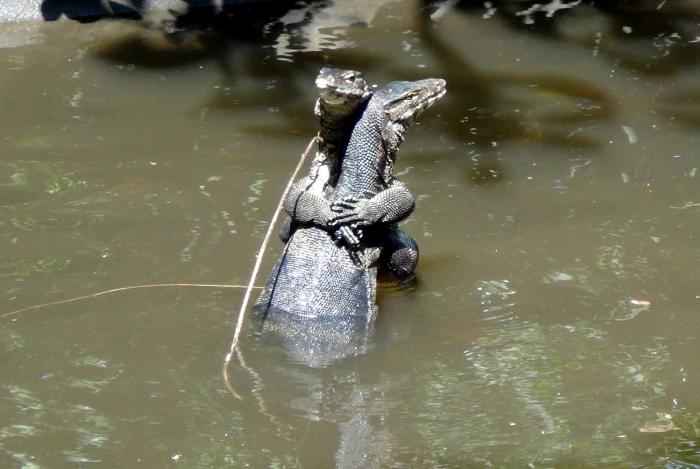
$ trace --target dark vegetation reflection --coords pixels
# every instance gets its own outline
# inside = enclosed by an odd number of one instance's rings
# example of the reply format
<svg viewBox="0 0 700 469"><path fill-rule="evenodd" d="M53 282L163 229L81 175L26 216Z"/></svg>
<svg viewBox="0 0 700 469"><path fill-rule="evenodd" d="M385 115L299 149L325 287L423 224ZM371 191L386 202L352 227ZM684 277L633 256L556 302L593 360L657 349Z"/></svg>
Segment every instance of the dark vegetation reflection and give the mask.
<svg viewBox="0 0 700 469"><path fill-rule="evenodd" d="M94 0L43 0L41 7L41 12L44 20L51 21L57 20L63 15L70 19L85 23L94 22L107 17L130 19L138 20L142 18L141 12L145 4L145 0L131 0L131 6L126 5L110 1Z"/></svg>
<svg viewBox="0 0 700 469"><path fill-rule="evenodd" d="M619 60L621 65L642 73L655 74L671 74L698 63L700 43L691 41L697 38L697 23L700 18L700 12L697 2L650 0L567 0L546 2L541 0L494 0L487 2L479 0L460 0L453 5L454 9L470 15L501 18L513 28L544 36L550 39L595 48L598 52ZM448 2L424 1L433 12ZM630 43L636 47L628 47Z"/></svg>
<svg viewBox="0 0 700 469"><path fill-rule="evenodd" d="M238 4L225 4L221 10L213 6L202 7L200 2L196 2L182 14L176 14L173 18L154 22L143 21L138 24L138 30L113 40L100 43L93 48L94 55L103 60L123 66L133 65L147 69L165 69L189 66L207 61L215 64L221 75L221 81L209 100L202 105L203 109L233 112L268 107L282 119L278 126L249 124L248 129L251 133L273 136L294 134L313 135L317 130L317 124L310 111L303 119L299 118L299 106L308 103L302 100L319 69L330 61L329 54L317 51L294 54L293 58L276 56L273 48L282 32L289 36L289 51L304 51L308 39L299 31L327 6L329 2L290 2L264 1ZM338 49L333 51L332 65L358 69L370 69L378 65L378 58L356 51ZM300 12L292 23L279 20L292 10ZM259 91L261 82L265 88L264 94Z"/></svg>
<svg viewBox="0 0 700 469"><path fill-rule="evenodd" d="M545 35L549 40L573 43L609 56L622 66L650 74L671 74L696 64L700 58L700 41L690 41L699 16L697 10L681 2L666 2L661 9L657 1L616 2L599 0L585 2L487 1L464 1L456 2L424 2L416 27L424 43L442 66L432 73L446 77L452 93L443 108L445 127L457 139L484 148L509 140L546 144L569 148L594 149L604 143L582 130L615 115L615 105L603 90L589 82L556 75L537 76L481 72L439 34L441 17L449 10L475 16L494 16L526 34ZM377 65L377 58L361 52L345 53L336 43L334 52L303 52L309 39L299 32L333 3L329 1L297 3L270 1L226 4L220 9L212 3L190 0L187 9L170 19L140 23L140 30L96 47L94 55L111 62L148 68L174 68L213 60L221 70L222 82L206 106L213 109L232 110L261 105L261 98L272 106L304 94L299 89L305 82L291 78L291 71L306 78L312 76L320 65L328 64L351 68L371 69ZM698 96L670 92L659 97L658 106L662 114L694 126L700 124L700 116L691 105ZM531 119L525 119L529 96L533 89L566 100L567 108ZM475 149L469 156L477 162L470 178L474 183L493 183L504 171L498 169L496 158ZM295 119L296 109L285 106L279 113L290 120L284 128L259 127L252 130L273 135L313 132L315 121ZM289 33L290 49L300 51L290 60L279 60L272 48L283 31ZM269 83L264 96L236 87L236 78L242 76ZM70 3L45 0L46 10L53 18L62 10L70 16ZM292 23L281 21L291 10L300 18ZM420 72L403 70L404 78L419 78ZM676 115L668 109L689 101ZM133 11L137 13L144 3L135 1ZM522 90L517 99L507 90ZM260 48L270 53L261 57Z"/></svg>

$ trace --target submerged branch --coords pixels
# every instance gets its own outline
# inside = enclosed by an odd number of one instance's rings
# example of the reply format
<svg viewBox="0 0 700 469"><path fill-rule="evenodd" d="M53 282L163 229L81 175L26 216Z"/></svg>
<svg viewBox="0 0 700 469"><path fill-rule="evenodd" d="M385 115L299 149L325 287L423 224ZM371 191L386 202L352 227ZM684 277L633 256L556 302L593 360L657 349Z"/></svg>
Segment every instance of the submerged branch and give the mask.
<svg viewBox="0 0 700 469"><path fill-rule="evenodd" d="M230 393L239 400L243 398L236 391L232 385L228 373L228 368L237 346L251 292L259 270L263 256L272 233L279 214L282 209L283 203L295 179L312 147L318 138L313 136L306 149L302 154L281 196L278 204L270 221L269 226L257 255L256 259L250 279L241 307L239 311L236 325L229 350L225 357L222 369L222 373L225 384Z"/></svg>

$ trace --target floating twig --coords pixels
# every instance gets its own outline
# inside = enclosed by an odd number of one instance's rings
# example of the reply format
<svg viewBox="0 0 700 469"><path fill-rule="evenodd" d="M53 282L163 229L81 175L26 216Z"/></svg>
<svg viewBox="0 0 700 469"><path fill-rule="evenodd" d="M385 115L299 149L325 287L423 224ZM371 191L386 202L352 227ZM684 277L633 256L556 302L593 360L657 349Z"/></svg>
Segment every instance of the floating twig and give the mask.
<svg viewBox="0 0 700 469"><path fill-rule="evenodd" d="M185 283L162 283L160 284L152 284L136 285L116 288L78 297L62 300L30 306L6 313L0 315L0 319L10 317L27 311L84 300L93 298L109 294L131 290L139 289L163 287L194 287L217 288L247 288L243 285L223 284L207 284ZM254 288L263 288L261 287L251 287Z"/></svg>

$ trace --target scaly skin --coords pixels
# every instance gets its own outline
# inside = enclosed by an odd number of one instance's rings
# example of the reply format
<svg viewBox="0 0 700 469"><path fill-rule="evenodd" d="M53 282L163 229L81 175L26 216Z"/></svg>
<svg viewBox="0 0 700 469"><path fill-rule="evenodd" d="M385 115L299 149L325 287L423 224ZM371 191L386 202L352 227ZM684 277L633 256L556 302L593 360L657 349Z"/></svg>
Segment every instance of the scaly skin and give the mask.
<svg viewBox="0 0 700 469"><path fill-rule="evenodd" d="M352 247L358 247L365 226L385 221L400 214L405 218L413 210L414 202L412 195L401 182L392 177L387 183L386 193L376 199L372 203L356 200L351 197L332 206L328 200L334 189L339 175L342 157L346 149L351 132L360 112L372 92L367 85L360 72L323 67L315 81L319 91L315 112L320 121L319 148L308 175L295 183L285 201L285 209L290 215L280 233L280 237L284 243L290 238L297 226L311 224L334 231L334 237ZM382 263L402 281L412 278L418 259L418 251L416 242L395 224L387 231Z"/></svg>
<svg viewBox="0 0 700 469"><path fill-rule="evenodd" d="M404 132L417 114L431 105L444 94L444 81L436 78L414 82L394 82L375 91L352 131L338 180L328 198L339 218L330 222L335 227L362 228L364 235L354 248L336 242L328 230L312 224L299 227L293 234L276 264L256 305L264 321L263 326L269 330L275 330L297 357L305 357L308 365L322 366L363 349L376 309L376 278L378 261L391 225L412 211L391 200L392 168ZM395 206L396 210L385 209Z"/></svg>
<svg viewBox="0 0 700 469"><path fill-rule="evenodd" d="M362 118L355 127L342 166L341 172L335 192L335 202L331 207L340 214L330 222L331 226L343 224L354 229L361 228L370 232L370 244L381 244L381 237L387 237L387 247L393 246L400 252L388 253L389 265L400 278L412 275L418 255L417 246L414 240L398 230L395 223L408 216L413 209L413 198L403 199L399 193L393 190L399 183L392 175L393 166L406 129L412 124L416 116L445 94L445 82L439 79L428 79L415 82L394 82L376 91L367 106ZM357 251L352 256L356 264L369 265L376 261L375 249L365 249L360 242ZM415 253L406 252L414 248ZM401 260L410 263L402 265Z"/></svg>
<svg viewBox="0 0 700 469"><path fill-rule="evenodd" d="M335 186L340 168L340 163L348 142L352 128L356 122L361 108L369 98L372 92L366 83L360 72L323 67L316 79L316 85L319 91L319 96L315 108L315 113L319 120L318 149L308 175L294 184L285 200L285 208L291 218L287 219L279 235L283 242L287 242L298 225L314 224L325 227L334 215L325 196L329 187Z"/></svg>

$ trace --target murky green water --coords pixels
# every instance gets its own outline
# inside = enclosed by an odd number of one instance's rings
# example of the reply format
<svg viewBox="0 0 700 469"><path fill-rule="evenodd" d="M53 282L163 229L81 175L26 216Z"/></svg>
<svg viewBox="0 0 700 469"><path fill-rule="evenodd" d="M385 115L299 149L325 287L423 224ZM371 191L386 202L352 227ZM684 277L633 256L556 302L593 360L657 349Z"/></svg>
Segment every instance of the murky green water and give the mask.
<svg viewBox="0 0 700 469"><path fill-rule="evenodd" d="M0 464L7 467L165 466L204 467L463 467L700 466L700 276L700 78L700 3L651 1L641 9L602 2L599 8L521 13L532 3L508 2L437 10L403 2L296 8L277 21L266 19L229 24L164 33L158 21L0 25L0 143L0 313L129 285L171 282L245 283L270 216L296 160L315 130L313 78L323 64L361 69L375 83L432 76L446 78L449 92L408 134L395 170L419 201L416 212L404 226L420 243L419 283L412 289L383 288L369 352L321 370L291 362L271 337L260 336L250 323L241 348L248 372L236 363L231 374L245 401L231 399L219 374L243 292L234 289L160 288L133 290L25 312L0 319ZM276 241L266 258L261 281L282 247Z"/></svg>

